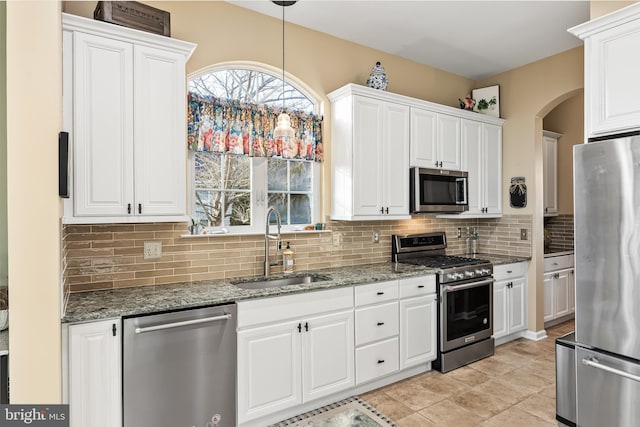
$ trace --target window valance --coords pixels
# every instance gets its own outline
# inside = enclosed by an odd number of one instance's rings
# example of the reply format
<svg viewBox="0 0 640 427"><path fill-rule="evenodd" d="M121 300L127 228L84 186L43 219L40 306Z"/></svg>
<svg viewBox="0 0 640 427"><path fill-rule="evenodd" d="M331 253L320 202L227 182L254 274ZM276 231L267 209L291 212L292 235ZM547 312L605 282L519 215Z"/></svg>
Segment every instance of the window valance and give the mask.
<svg viewBox="0 0 640 427"><path fill-rule="evenodd" d="M301 112L287 111L291 118L291 125L295 132L295 141L274 140L273 135L280 109L231 100L200 96L189 92L188 101L188 149L195 151L207 151L221 153L227 153L257 157L277 157L285 159L315 160L320 162L324 160L322 137L322 117Z"/></svg>

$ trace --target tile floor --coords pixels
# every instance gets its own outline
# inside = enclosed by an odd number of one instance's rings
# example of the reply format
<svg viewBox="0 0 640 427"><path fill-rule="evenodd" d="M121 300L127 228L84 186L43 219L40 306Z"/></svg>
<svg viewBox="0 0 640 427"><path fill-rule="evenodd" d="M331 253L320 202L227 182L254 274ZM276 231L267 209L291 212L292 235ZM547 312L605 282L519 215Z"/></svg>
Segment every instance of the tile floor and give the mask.
<svg viewBox="0 0 640 427"><path fill-rule="evenodd" d="M451 427L480 426L488 427L507 426L533 427L540 426L556 426L555 413L555 338L574 330L573 320L547 329L548 338L536 342L522 338L497 347L494 356L444 374L435 371L431 371L359 396L381 412L395 421L399 427L418 427L441 426Z"/></svg>

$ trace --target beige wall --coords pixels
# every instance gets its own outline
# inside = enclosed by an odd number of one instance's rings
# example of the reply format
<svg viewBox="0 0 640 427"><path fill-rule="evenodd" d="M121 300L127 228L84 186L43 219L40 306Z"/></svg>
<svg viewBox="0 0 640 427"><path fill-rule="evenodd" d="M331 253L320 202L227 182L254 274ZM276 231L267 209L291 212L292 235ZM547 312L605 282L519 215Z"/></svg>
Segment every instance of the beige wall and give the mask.
<svg viewBox="0 0 640 427"><path fill-rule="evenodd" d="M6 2L0 3L0 112L0 196L0 286L6 286L8 275L7 233L6 176L6 73Z"/></svg>
<svg viewBox="0 0 640 427"><path fill-rule="evenodd" d="M590 19L594 19L601 16L635 3L630 1L590 1Z"/></svg>
<svg viewBox="0 0 640 427"><path fill-rule="evenodd" d="M560 104L544 117L543 122L543 129L559 133L563 135L558 142L557 165L557 176L558 214L573 214L573 145L584 143L584 98L583 93L579 93Z"/></svg>
<svg viewBox="0 0 640 427"><path fill-rule="evenodd" d="M55 1L10 1L6 3L7 21L7 104L11 106L7 112L8 251L9 285L11 403L59 403L61 399L61 341L59 314L60 204L57 192L57 135L61 125L61 44L60 3Z"/></svg>
<svg viewBox="0 0 640 427"><path fill-rule="evenodd" d="M503 130L503 214L529 213L533 216L532 237L533 252L528 274L528 329L541 332L544 328L543 315L543 201L542 134L542 118L563 101L581 92L583 87L583 48L579 47L506 72L477 83L479 87L495 84L500 84L501 116L506 119ZM515 176L525 176L528 189L528 206L522 210L509 207L508 191L510 178Z"/></svg>

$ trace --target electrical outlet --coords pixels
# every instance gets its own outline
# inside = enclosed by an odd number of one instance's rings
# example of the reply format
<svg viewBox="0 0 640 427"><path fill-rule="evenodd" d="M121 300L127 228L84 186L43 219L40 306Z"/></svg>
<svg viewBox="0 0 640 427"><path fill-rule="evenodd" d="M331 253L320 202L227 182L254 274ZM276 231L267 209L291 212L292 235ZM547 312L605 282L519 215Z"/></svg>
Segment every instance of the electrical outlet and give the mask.
<svg viewBox="0 0 640 427"><path fill-rule="evenodd" d="M145 260L158 259L162 257L162 242L158 241L150 241L148 242L144 242L144 250L143 254Z"/></svg>
<svg viewBox="0 0 640 427"><path fill-rule="evenodd" d="M461 238L461 233L462 235L461 228L462 227L458 227L457 230L457 238Z"/></svg>
<svg viewBox="0 0 640 427"><path fill-rule="evenodd" d="M522 229L520 229L520 236L521 240L528 240L528 230L524 228Z"/></svg>
<svg viewBox="0 0 640 427"><path fill-rule="evenodd" d="M380 233L379 231L373 231L372 238L372 242L375 243L379 243Z"/></svg>
<svg viewBox="0 0 640 427"><path fill-rule="evenodd" d="M333 247L338 248L342 245L342 234L340 233L334 233L336 232L332 233L332 241Z"/></svg>

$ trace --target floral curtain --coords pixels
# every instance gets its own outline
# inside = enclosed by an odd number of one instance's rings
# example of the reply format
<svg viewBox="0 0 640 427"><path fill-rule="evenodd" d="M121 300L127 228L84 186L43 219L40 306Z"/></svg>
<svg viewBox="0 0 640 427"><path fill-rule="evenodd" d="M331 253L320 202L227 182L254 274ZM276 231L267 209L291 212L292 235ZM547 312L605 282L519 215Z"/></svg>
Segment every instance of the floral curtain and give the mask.
<svg viewBox="0 0 640 427"><path fill-rule="evenodd" d="M295 133L295 140L291 141L274 140L273 133L281 110L269 107L212 97L203 97L189 92L188 103L188 149L195 151L207 151L221 153L228 153L258 157L276 157L288 159L314 160L320 162L324 160L322 137L322 117L299 112L289 112L292 127Z"/></svg>

